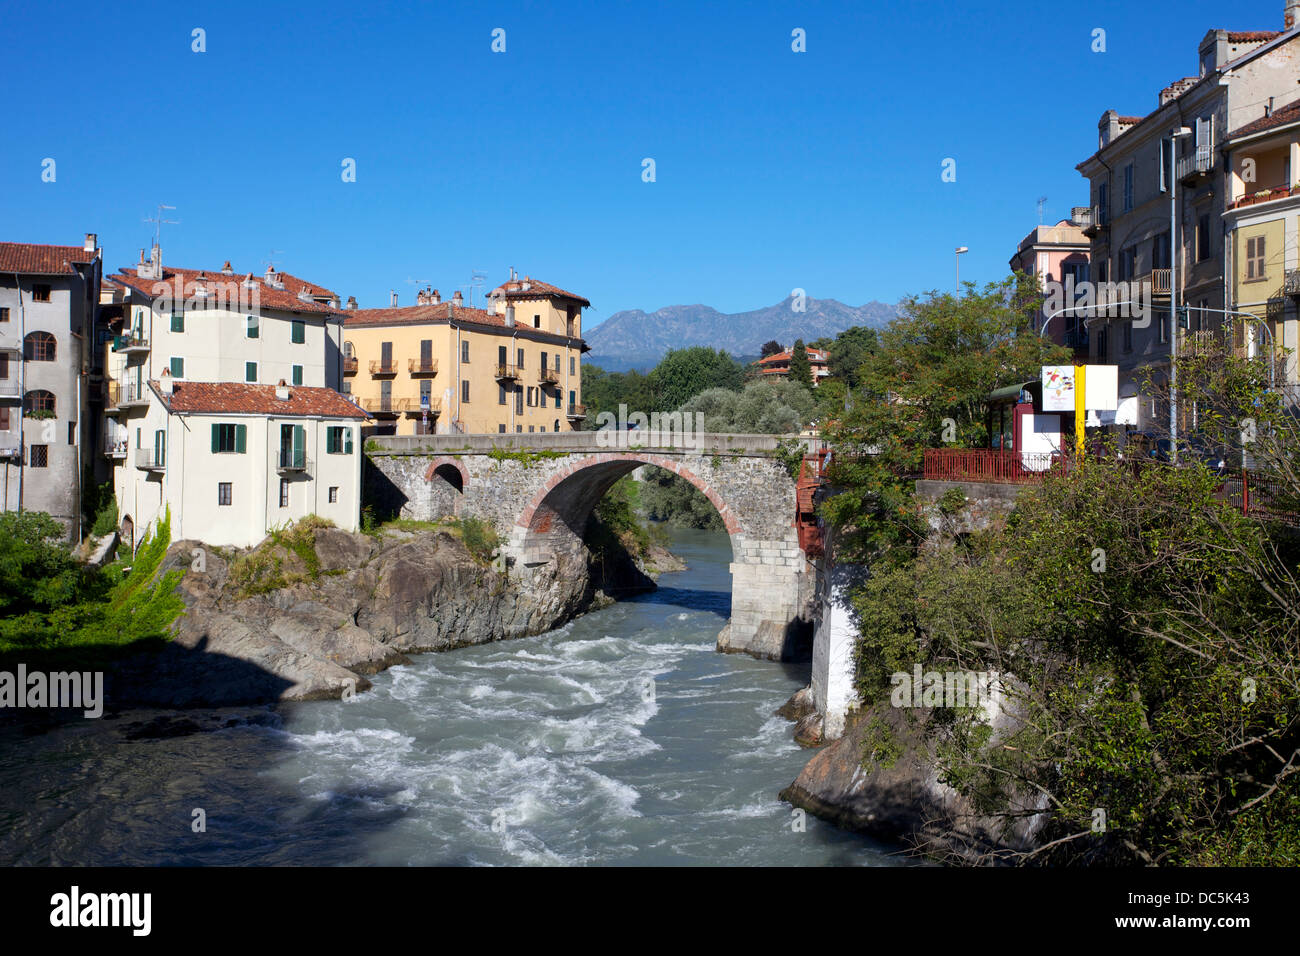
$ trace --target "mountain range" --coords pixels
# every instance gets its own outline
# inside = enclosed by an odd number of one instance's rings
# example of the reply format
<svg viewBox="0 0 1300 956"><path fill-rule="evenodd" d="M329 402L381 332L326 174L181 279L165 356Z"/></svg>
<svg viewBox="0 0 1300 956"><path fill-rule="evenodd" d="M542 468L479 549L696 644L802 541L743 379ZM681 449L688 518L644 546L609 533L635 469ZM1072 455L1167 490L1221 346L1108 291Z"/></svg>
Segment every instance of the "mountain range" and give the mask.
<svg viewBox="0 0 1300 956"><path fill-rule="evenodd" d="M874 301L855 308L833 299L804 299L804 311L797 312L793 296L769 307L730 315L701 304L667 306L650 313L639 310L619 311L584 333L591 350L584 360L610 371L647 370L655 366L669 349L705 346L724 349L737 358L759 356L763 345L773 339L788 347L800 338L807 342L823 337L831 337L852 326L883 327L897 315L897 306Z"/></svg>

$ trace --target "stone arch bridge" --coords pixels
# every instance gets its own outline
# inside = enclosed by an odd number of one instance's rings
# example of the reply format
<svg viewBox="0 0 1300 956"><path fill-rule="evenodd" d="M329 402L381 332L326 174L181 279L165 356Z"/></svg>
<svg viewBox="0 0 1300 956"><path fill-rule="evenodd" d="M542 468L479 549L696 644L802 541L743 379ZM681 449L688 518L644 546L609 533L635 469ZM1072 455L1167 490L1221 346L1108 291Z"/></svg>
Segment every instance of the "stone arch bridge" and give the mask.
<svg viewBox="0 0 1300 956"><path fill-rule="evenodd" d="M581 536L594 506L616 481L644 464L662 467L684 478L706 495L718 511L732 540L732 616L718 637L718 648L775 660L788 657L796 643L811 636L816 570L801 547L796 524L797 486L779 452L790 437L763 435L671 435L657 443L627 432L595 432L465 435L385 436L367 439L365 449L373 470L367 472L367 482L378 485L403 517L429 521L448 516L473 517L490 522L506 542L506 553L523 575L553 560L558 552L582 548Z"/></svg>

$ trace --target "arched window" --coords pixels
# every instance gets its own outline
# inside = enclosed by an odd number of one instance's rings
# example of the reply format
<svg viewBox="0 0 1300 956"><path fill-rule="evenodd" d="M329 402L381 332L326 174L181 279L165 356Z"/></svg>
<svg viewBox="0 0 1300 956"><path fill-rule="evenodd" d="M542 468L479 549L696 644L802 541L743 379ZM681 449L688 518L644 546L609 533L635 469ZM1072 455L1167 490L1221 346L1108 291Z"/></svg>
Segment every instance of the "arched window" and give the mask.
<svg viewBox="0 0 1300 956"><path fill-rule="evenodd" d="M56 340L52 334L42 331L36 331L28 334L24 341L24 358L28 361L54 361L56 357Z"/></svg>
<svg viewBox="0 0 1300 956"><path fill-rule="evenodd" d="M27 392L24 397L24 414L29 416L52 417L56 414L55 394L47 390L33 390Z"/></svg>
<svg viewBox="0 0 1300 956"><path fill-rule="evenodd" d="M344 357L350 359L354 357L354 351L353 344L349 341L345 341L344 346Z"/></svg>

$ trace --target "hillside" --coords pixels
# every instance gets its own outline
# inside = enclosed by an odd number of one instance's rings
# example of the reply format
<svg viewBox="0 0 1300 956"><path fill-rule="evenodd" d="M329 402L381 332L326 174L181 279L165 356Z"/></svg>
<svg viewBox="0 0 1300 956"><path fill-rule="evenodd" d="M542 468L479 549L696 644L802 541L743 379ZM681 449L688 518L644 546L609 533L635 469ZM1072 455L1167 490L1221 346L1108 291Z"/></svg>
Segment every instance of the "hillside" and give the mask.
<svg viewBox="0 0 1300 956"><path fill-rule="evenodd" d="M669 349L701 345L724 348L734 356L758 355L764 343L774 339L788 346L800 337L806 341L833 335L855 325L882 327L895 317L897 307L876 301L855 308L833 299L805 299L805 312L794 312L791 297L769 307L730 315L704 305L673 305L648 313L641 310L619 311L585 333L592 350L586 360L611 372L635 368L645 370L654 366Z"/></svg>

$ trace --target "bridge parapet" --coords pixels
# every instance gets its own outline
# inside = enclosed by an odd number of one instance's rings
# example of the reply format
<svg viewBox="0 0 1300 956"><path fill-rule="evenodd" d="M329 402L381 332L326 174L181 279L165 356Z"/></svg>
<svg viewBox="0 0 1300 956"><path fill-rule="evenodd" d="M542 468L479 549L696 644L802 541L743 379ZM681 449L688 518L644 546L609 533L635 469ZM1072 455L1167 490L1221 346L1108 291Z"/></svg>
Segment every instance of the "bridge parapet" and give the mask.
<svg viewBox="0 0 1300 956"><path fill-rule="evenodd" d="M366 452L371 455L406 455L489 454L494 451L581 454L634 452L738 456L758 455L767 457L796 443L809 452L817 450L822 444L820 439L795 435L671 432L660 431L639 435L637 431L600 430L571 432L373 436L366 440Z"/></svg>

